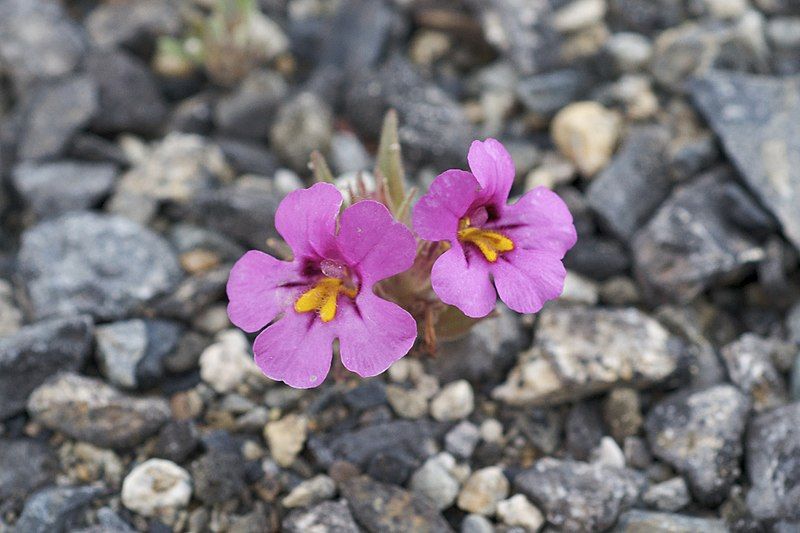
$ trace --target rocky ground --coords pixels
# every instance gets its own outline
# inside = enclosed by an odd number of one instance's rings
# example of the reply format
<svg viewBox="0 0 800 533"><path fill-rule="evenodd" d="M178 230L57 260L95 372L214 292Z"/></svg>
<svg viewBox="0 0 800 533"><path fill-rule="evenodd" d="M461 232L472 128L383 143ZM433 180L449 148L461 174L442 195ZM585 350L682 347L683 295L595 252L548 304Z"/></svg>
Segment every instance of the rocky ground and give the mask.
<svg viewBox="0 0 800 533"><path fill-rule="evenodd" d="M221 531L242 532L604 531L645 532L800 531L800 77L800 2L787 0L260 0L256 57L225 49L194 69L172 59L156 39L188 35L187 6L171 0L0 0L0 419L0 531L35 532ZM503 312L460 340L443 344L436 358L406 357L383 376L365 381L340 374L316 390L298 391L265 380L251 361L249 339L226 320L224 289L229 267L247 248L266 246L276 205L285 193L309 182L308 155L319 148L342 180L372 166L381 117L390 106L398 111L409 179L424 187L439 170L462 166L470 140L494 135L510 148L518 168L515 194L541 184L556 188L573 211L580 240L565 260L570 270L565 295L534 318Z"/></svg>

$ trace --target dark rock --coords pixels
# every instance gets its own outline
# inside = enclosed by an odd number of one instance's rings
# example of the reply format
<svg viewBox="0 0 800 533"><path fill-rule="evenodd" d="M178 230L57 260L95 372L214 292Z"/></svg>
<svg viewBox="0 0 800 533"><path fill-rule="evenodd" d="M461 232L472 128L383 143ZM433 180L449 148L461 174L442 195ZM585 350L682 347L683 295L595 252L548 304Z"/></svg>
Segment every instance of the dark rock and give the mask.
<svg viewBox="0 0 800 533"><path fill-rule="evenodd" d="M114 164L104 163L91 163L66 160L42 164L24 163L17 165L13 172L13 183L16 190L37 216L41 218L55 217L69 211L87 209L93 207L111 191L117 175L117 168Z"/></svg>
<svg viewBox="0 0 800 533"><path fill-rule="evenodd" d="M347 391L344 395L344 401L350 408L358 411L362 411L376 407L385 404L387 401L385 386L383 381L377 379L373 379L367 381L353 389Z"/></svg>
<svg viewBox="0 0 800 533"><path fill-rule="evenodd" d="M12 336L0 339L0 420L23 411L29 394L49 377L60 371L77 371L82 367L92 348L93 322L88 316L49 320L24 327Z"/></svg>
<svg viewBox="0 0 800 533"><path fill-rule="evenodd" d="M18 154L21 159L41 159L57 157L63 154L74 134L88 124L99 111L98 89L96 85L88 76L77 75L62 79L36 89L31 97L23 131L19 141Z"/></svg>
<svg viewBox="0 0 800 533"><path fill-rule="evenodd" d="M298 509L288 514L282 523L283 530L287 533L306 533L313 531L336 533L359 533L361 530L355 522L346 501L341 500L336 502L327 501L307 509Z"/></svg>
<svg viewBox="0 0 800 533"><path fill-rule="evenodd" d="M776 369L772 359L773 343L752 334L745 334L735 341L722 348L721 355L726 364L731 381L745 394L749 396L754 410L759 412L779 406L787 402L788 398L785 382Z"/></svg>
<svg viewBox="0 0 800 533"><path fill-rule="evenodd" d="M592 451L598 446L606 431L603 425L603 419L598 405L587 402L581 402L574 405L570 410L566 420L565 428L566 446L571 455L575 459L584 461L589 459Z"/></svg>
<svg viewBox="0 0 800 533"><path fill-rule="evenodd" d="M776 17L769 20L767 24L766 32L773 49L772 65L775 72L782 75L800 74L800 36L800 19L796 17Z"/></svg>
<svg viewBox="0 0 800 533"><path fill-rule="evenodd" d="M684 181L693 177L702 171L709 169L720 157L720 151L713 135L708 133L674 141L670 148L669 159L667 166L672 179L677 182Z"/></svg>
<svg viewBox="0 0 800 533"><path fill-rule="evenodd" d="M764 238L778 230L779 226L773 217L760 206L755 204L752 198L744 189L734 182L727 182L722 189L722 201L727 207L726 213L727 219L742 229L749 231L756 238Z"/></svg>
<svg viewBox="0 0 800 533"><path fill-rule="evenodd" d="M740 274L750 265L760 260L764 253L749 233L732 224L728 219L726 196L733 184L727 171L715 171L704 175L676 189L646 226L633 237L633 248L636 273L658 297L682 302L689 301L706 288Z"/></svg>
<svg viewBox="0 0 800 533"><path fill-rule="evenodd" d="M181 337L175 349L168 354L164 360L164 365L167 371L173 373L180 373L189 371L197 368L200 356L205 348L211 344L211 339L199 333L193 331L189 331Z"/></svg>
<svg viewBox="0 0 800 533"><path fill-rule="evenodd" d="M562 441L562 434L566 434L567 445L568 449L573 444L568 440L575 437L574 428L569 426L570 418L565 422L563 413L556 409L536 408L524 410L515 417L511 428L519 433L538 450L547 455L555 453L558 449ZM596 426L591 426L585 436L591 440L590 436Z"/></svg>
<svg viewBox="0 0 800 533"><path fill-rule="evenodd" d="M175 255L163 239L142 226L124 218L85 212L75 212L40 224L23 233L19 259L19 274L26 286L34 316L89 314L102 319L122 318L146 301L170 289L178 281L180 270Z"/></svg>
<svg viewBox="0 0 800 533"><path fill-rule="evenodd" d="M147 320L136 319L99 326L95 334L97 345L97 357L100 368L111 383L119 387L130 389L150 387L159 382L164 374L164 360L177 344L183 328L177 323L159 320Z"/></svg>
<svg viewBox="0 0 800 533"><path fill-rule="evenodd" d="M239 454L224 452L209 452L193 463L191 468L194 485L195 496L207 505L214 505L238 497L245 487L245 469L243 460Z"/></svg>
<svg viewBox="0 0 800 533"><path fill-rule="evenodd" d="M197 448L200 442L199 434L195 425L192 421L169 421L160 431L154 447L153 456L163 458L179 464L184 462Z"/></svg>
<svg viewBox="0 0 800 533"><path fill-rule="evenodd" d="M543 509L549 522L564 531L573 532L591 532L604 531L613 525L620 513L632 505L636 500L641 490L642 480L634 471L602 465L545 458L536 462L533 467L518 474L514 480L515 488L530 498Z"/></svg>
<svg viewBox="0 0 800 533"><path fill-rule="evenodd" d="M74 530L70 533L135 533L135 530L112 510L108 507L103 507L97 511L97 524L80 530Z"/></svg>
<svg viewBox="0 0 800 533"><path fill-rule="evenodd" d="M632 129L610 165L592 180L587 192L587 200L589 204L611 231L624 241L628 241L667 196L671 188L671 181L666 168L666 155L669 139L669 132L660 126L643 126Z"/></svg>
<svg viewBox="0 0 800 533"><path fill-rule="evenodd" d="M542 74L538 74L522 80L518 83L516 91L521 102L525 105L526 109L532 112L539 117L549 119L568 104L580 99L589 91L591 80L583 71L571 69L564 69Z"/></svg>
<svg viewBox="0 0 800 533"><path fill-rule="evenodd" d="M0 6L0 33L3 37L0 41L0 60L13 79L18 93L22 94L35 80L52 79L74 72L81 60L86 46L84 34L80 26L69 18L61 4L42 0L6 0Z"/></svg>
<svg viewBox="0 0 800 533"><path fill-rule="evenodd" d="M800 155L800 89L800 80L763 77L734 73L712 72L691 84L691 93L694 100L722 142L724 148L748 185L780 222L787 238L800 249L800 187L800 168L796 163Z"/></svg>
<svg viewBox="0 0 800 533"><path fill-rule="evenodd" d="M302 92L282 103L269 133L270 146L290 165L299 173L307 170L311 154L313 151L327 152L333 135L333 115L329 105L316 94L309 92Z"/></svg>
<svg viewBox="0 0 800 533"><path fill-rule="evenodd" d="M53 487L42 489L29 498L21 515L15 525L14 532L19 533L64 533L68 531L81 520L83 512L93 500L102 493L102 489L85 486L83 487Z"/></svg>
<svg viewBox="0 0 800 533"><path fill-rule="evenodd" d="M54 483L59 466L56 454L44 443L28 439L0 439L0 501L5 502L22 500L31 492L44 485Z"/></svg>
<svg viewBox="0 0 800 533"><path fill-rule="evenodd" d="M73 159L106 163L112 163L118 166L125 166L129 164L128 157L119 145L98 135L88 132L78 132L73 138L70 146L67 151L67 155Z"/></svg>
<svg viewBox="0 0 800 533"><path fill-rule="evenodd" d="M416 165L427 163L452 167L465 158L465 151L473 137L472 127L459 104L439 87L424 80L411 64L399 57L394 57L377 72L365 72L351 80L345 96L345 113L366 138L377 138L384 113L390 108L396 109L399 116L399 135L405 157Z"/></svg>
<svg viewBox="0 0 800 533"><path fill-rule="evenodd" d="M619 241L607 238L591 236L582 236L571 250L567 252L564 261L566 267L592 279L602 281L624 273L629 269L631 262L628 252Z"/></svg>
<svg viewBox="0 0 800 533"><path fill-rule="evenodd" d="M752 421L748 431L747 442L746 468L752 487L747 495L747 507L755 518L762 520L800 520L800 508L797 504L800 499L800 401L758 415Z"/></svg>
<svg viewBox="0 0 800 533"><path fill-rule="evenodd" d="M679 0L609 0L609 15L630 30L648 34L654 31L679 24L685 17L683 2Z"/></svg>
<svg viewBox="0 0 800 533"><path fill-rule="evenodd" d="M224 263L233 263L245 253L245 249L218 232L186 223L178 223L173 225L169 234L169 239L179 254L202 251L211 253Z"/></svg>
<svg viewBox="0 0 800 533"><path fill-rule="evenodd" d="M620 517L617 526L613 529L613 533L638 533L649 532L654 533L658 532L669 533L696 533L701 531L705 533L728 533L729 529L723 520L712 518L703 518L677 514L636 510L624 512Z"/></svg>
<svg viewBox="0 0 800 533"><path fill-rule="evenodd" d="M412 531L421 533L448 532L454 531L431 502L425 497L392 486L377 482L364 475L344 481L340 487L341 493L348 502L355 518L370 533L401 533Z"/></svg>
<svg viewBox="0 0 800 533"><path fill-rule="evenodd" d="M280 166L277 156L258 143L222 137L215 137L214 141L221 149L226 159L237 174L253 174L261 176L273 176Z"/></svg>
<svg viewBox="0 0 800 533"><path fill-rule="evenodd" d="M70 373L62 373L39 386L31 395L28 401L28 411L37 421L47 427L61 432L75 439L89 442L98 446L119 449L130 449L157 431L170 417L170 410L166 401L159 398L139 398L124 394L98 380Z"/></svg>
<svg viewBox="0 0 800 533"><path fill-rule="evenodd" d="M655 455L670 464L685 477L696 499L708 505L717 505L726 497L731 486L740 473L739 463L742 453L742 440L750 404L747 398L731 385L723 384L695 392L679 392L656 404L648 414L645 425L648 440Z"/></svg>
<svg viewBox="0 0 800 533"><path fill-rule="evenodd" d="M150 71L141 61L121 51L96 51L87 58L85 67L89 75L93 78L99 89L99 110L91 124L92 128L99 133L110 134L125 132L149 134L156 132L165 120L167 111L166 104Z"/></svg>
<svg viewBox="0 0 800 533"><path fill-rule="evenodd" d="M379 452L373 456L365 472L373 479L386 483L400 486L404 485L418 465L419 461L405 452L386 451L388 452Z"/></svg>
<svg viewBox="0 0 800 533"><path fill-rule="evenodd" d="M175 287L173 291L166 295L153 301L148 307L156 316L168 317L178 320L189 321L196 317L198 313L225 293L225 288L229 273L229 268L225 267L203 272L187 278Z"/></svg>
<svg viewBox="0 0 800 533"><path fill-rule="evenodd" d="M129 0L125 1L101 4L91 11L85 21L86 27L94 43L101 48L125 47L146 57L152 53L157 38L168 35L177 35L182 26L182 19L178 5L166 0Z"/></svg>
<svg viewBox="0 0 800 533"><path fill-rule="evenodd" d="M266 140L277 109L287 93L287 87L285 82L279 74L268 70L257 70L250 73L232 93L223 97L217 102L214 113L214 121L221 132L236 137L258 140Z"/></svg>
<svg viewBox="0 0 800 533"><path fill-rule="evenodd" d="M773 15L800 16L800 6L791 0L754 0L755 5L764 12L769 15Z"/></svg>

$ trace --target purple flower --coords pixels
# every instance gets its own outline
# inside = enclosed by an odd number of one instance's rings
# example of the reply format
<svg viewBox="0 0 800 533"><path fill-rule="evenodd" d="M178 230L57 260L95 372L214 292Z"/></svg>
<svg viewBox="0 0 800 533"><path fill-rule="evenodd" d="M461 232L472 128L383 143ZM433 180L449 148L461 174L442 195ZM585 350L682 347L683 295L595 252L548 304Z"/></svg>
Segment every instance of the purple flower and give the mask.
<svg viewBox="0 0 800 533"><path fill-rule="evenodd" d="M411 349L417 334L417 326L411 315L400 307L375 295L372 289L377 282L406 270L413 264L417 244L410 231L402 224L395 222L385 206L375 201L361 201L339 213L343 197L331 184L319 183L307 189L291 192L281 203L276 213L275 227L294 252L294 261L286 262L256 250L249 251L233 266L227 286L229 302L228 315L233 323L247 332L254 332L275 321L257 336L253 346L256 362L266 376L297 388L308 388L320 385L330 370L333 339L339 338L341 359L345 367L363 377L373 376L382 372Z"/></svg>
<svg viewBox="0 0 800 533"><path fill-rule="evenodd" d="M564 255L575 243L577 238L571 214L562 200L553 192L543 187L531 190L513 204L506 205L515 174L513 160L502 144L491 138L484 142L474 141L469 149L468 160L471 171L449 170L439 175L414 208L414 228L421 238L432 241L449 241L450 248L436 260L431 273L432 287L442 301L457 307L465 314L474 318L486 316L495 308L497 296L513 310L523 313L539 312L545 302L557 297L562 291L566 273L562 261Z"/></svg>

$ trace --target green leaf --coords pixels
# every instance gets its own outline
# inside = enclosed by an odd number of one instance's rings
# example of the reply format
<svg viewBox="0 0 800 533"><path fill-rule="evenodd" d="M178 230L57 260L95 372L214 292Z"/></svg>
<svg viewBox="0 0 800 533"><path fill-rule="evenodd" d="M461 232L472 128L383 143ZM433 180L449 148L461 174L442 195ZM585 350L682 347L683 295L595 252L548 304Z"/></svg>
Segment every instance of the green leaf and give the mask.
<svg viewBox="0 0 800 533"><path fill-rule="evenodd" d="M316 150L312 152L311 157L310 166L316 182L321 182L334 183L334 177L323 155L318 151Z"/></svg>
<svg viewBox="0 0 800 533"><path fill-rule="evenodd" d="M457 339L463 336L482 319L475 319L465 316L458 308L451 306L447 306L439 315L435 325L436 337L438 341L449 341Z"/></svg>
<svg viewBox="0 0 800 533"><path fill-rule="evenodd" d="M385 178L389 197L393 206L398 207L402 205L407 195L405 188L405 174L402 162L401 149L398 132L398 119L396 111L392 109L387 112L384 119L376 163L376 175L381 175Z"/></svg>

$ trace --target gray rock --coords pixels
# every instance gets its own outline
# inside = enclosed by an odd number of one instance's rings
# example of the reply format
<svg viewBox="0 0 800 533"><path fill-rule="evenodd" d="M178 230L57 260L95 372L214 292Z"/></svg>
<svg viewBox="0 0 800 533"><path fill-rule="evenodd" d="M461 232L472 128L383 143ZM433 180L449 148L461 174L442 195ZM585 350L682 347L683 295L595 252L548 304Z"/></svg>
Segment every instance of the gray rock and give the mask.
<svg viewBox="0 0 800 533"><path fill-rule="evenodd" d="M134 319L101 326L96 329L95 336L97 347L97 358L101 370L111 383L119 387L130 389L151 387L162 378L164 373L164 359L177 345L182 329L179 324L167 321Z"/></svg>
<svg viewBox="0 0 800 533"><path fill-rule="evenodd" d="M800 499L800 436L800 401L758 415L752 420L747 437L746 468L752 487L747 495L747 507L754 517L761 520L773 520L777 519L800 520L800 508L797 504Z"/></svg>
<svg viewBox="0 0 800 533"><path fill-rule="evenodd" d="M658 206L667 196L671 188L671 180L668 174L666 163L666 153L669 141L669 132L664 128L657 126L640 126L630 130L622 146L618 151L611 164L592 180L587 192L587 202L611 231L624 241L629 240L633 235L649 218Z"/></svg>
<svg viewBox="0 0 800 533"><path fill-rule="evenodd" d="M14 187L26 203L39 218L48 218L57 216L69 211L87 209L93 207L111 191L117 175L117 168L115 164L71 161L64 160L55 162L39 164L29 163L21 163L14 168L12 176Z"/></svg>
<svg viewBox="0 0 800 533"><path fill-rule="evenodd" d="M31 395L28 402L28 411L37 421L47 427L61 432L75 439L88 442L98 446L119 449L132 448L157 431L170 417L170 410L166 401L160 398L142 398L126 395L98 380L70 373L62 373L39 386Z"/></svg>
<svg viewBox="0 0 800 533"><path fill-rule="evenodd" d="M340 500L335 502L331 501L324 502L308 509L298 509L288 514L282 523L282 529L288 533L307 533L313 531L336 533L359 533L360 529L354 520L346 501Z"/></svg>
<svg viewBox="0 0 800 533"><path fill-rule="evenodd" d="M785 382L776 369L772 359L773 343L752 334L745 334L735 341L722 348L721 355L726 364L731 381L745 394L749 396L754 410L760 412L787 403L788 397Z"/></svg>
<svg viewBox="0 0 800 533"><path fill-rule="evenodd" d="M277 156L271 151L265 148L261 142L245 140L216 136L213 141L221 148L226 159L237 174L253 174L261 176L273 176L281 165Z"/></svg>
<svg viewBox="0 0 800 533"><path fill-rule="evenodd" d="M625 274L630 267L631 263L628 250L618 241L614 239L589 235L579 237L578 242L565 256L564 263L568 270L573 270L594 280L605 280L615 276Z"/></svg>
<svg viewBox="0 0 800 533"><path fill-rule="evenodd" d="M480 432L477 426L468 421L462 421L446 434L445 439L445 446L447 451L456 456L463 459L469 459L471 456L480 438Z"/></svg>
<svg viewBox="0 0 800 533"><path fill-rule="evenodd" d="M80 530L74 530L70 533L135 533L135 530L121 518L110 507L103 507L97 511L97 524Z"/></svg>
<svg viewBox="0 0 800 533"><path fill-rule="evenodd" d="M33 81L56 78L74 71L81 60L86 46L84 35L80 26L69 18L61 4L42 0L6 0L0 6L0 33L3 37L0 41L0 60L11 74L20 95Z"/></svg>
<svg viewBox="0 0 800 533"><path fill-rule="evenodd" d="M539 74L520 80L516 88L517 95L526 108L537 116L546 119L552 118L560 109L571 103L580 99L589 91L592 81L583 71L572 69L564 69L551 72Z"/></svg>
<svg viewBox="0 0 800 533"><path fill-rule="evenodd" d="M542 405L572 401L622 385L637 387L648 386L666 379L676 370L683 350L683 344L667 332L661 324L634 308L612 309L577 307L552 307L540 312L534 343L531 349L521 355L519 362L508 376L506 382L493 391L493 397L511 404Z"/></svg>
<svg viewBox="0 0 800 533"><path fill-rule="evenodd" d="M240 454L221 451L210 451L192 463L191 469L194 486L195 496L207 505L213 505L237 498L245 488L245 465Z"/></svg>
<svg viewBox="0 0 800 533"><path fill-rule="evenodd" d="M195 425L192 421L182 420L176 421L172 420L163 426L154 445L153 455L179 464L184 462L197 448L200 442L199 434Z"/></svg>
<svg viewBox="0 0 800 533"><path fill-rule="evenodd" d="M766 28L767 36L773 48L773 56L772 60L774 68L777 74L787 75L800 73L800 37L800 18L796 17L776 17L769 20Z"/></svg>
<svg viewBox="0 0 800 533"><path fill-rule="evenodd" d="M342 495L348 502L355 518L370 533L403 533L409 531L424 533L452 532L452 528L430 501L426 498L393 486L377 482L364 475L344 481L340 487Z"/></svg>
<svg viewBox="0 0 800 533"><path fill-rule="evenodd" d="M94 487L84 486L80 487L51 487L40 490L29 498L21 515L15 525L14 532L19 533L64 533L71 530L81 519L81 515L91 502L102 493L102 489Z"/></svg>
<svg viewBox="0 0 800 533"><path fill-rule="evenodd" d="M787 238L800 250L800 189L800 167L796 164L800 156L800 145L797 140L800 133L800 80L763 77L734 73L713 72L691 84L692 97L721 140L724 148L748 185L780 222Z"/></svg>
<svg viewBox="0 0 800 533"><path fill-rule="evenodd" d="M403 58L393 57L377 72L365 72L351 80L345 96L345 112L366 138L377 138L383 115L390 108L396 109L399 116L399 137L402 145L404 158L416 165L428 163L451 167L465 158L465 150L473 138L472 127L459 104L438 86L424 80L414 67Z"/></svg>
<svg viewBox="0 0 800 533"><path fill-rule="evenodd" d="M173 291L166 295L155 300L147 309L155 315L185 321L190 321L196 318L199 313L212 303L218 300L224 293L229 274L229 268L221 267L187 277L184 281L177 285Z"/></svg>
<svg viewBox="0 0 800 533"><path fill-rule="evenodd" d="M685 481L682 477L676 477L669 480L658 483L651 486L646 490L642 496L642 501L648 506L657 510L675 512L687 506L691 501L691 495L688 487Z"/></svg>
<svg viewBox="0 0 800 533"><path fill-rule="evenodd" d="M55 454L45 443L28 439L0 439L0 501L6 502L23 500L29 493L44 485L50 484L54 482L59 467L58 460Z"/></svg>
<svg viewBox="0 0 800 533"><path fill-rule="evenodd" d="M683 302L689 301L706 288L738 275L764 257L764 253L748 230L741 228L731 220L726 191L736 187L730 180L729 172L713 171L675 189L647 225L634 236L632 245L637 275L658 297ZM752 201L753 209L758 209Z"/></svg>
<svg viewBox="0 0 800 533"><path fill-rule="evenodd" d="M731 385L721 384L696 392L678 392L655 405L648 414L645 425L648 441L654 454L671 465L685 477L696 499L708 505L716 505L724 499L740 472L739 462L742 454L742 440L750 404L747 398Z"/></svg>
<svg viewBox="0 0 800 533"><path fill-rule="evenodd" d="M218 101L214 113L214 122L222 132L233 136L259 140L266 140L278 107L286 95L287 89L286 83L279 74L268 70L255 70L249 74L231 94L225 96Z"/></svg>
<svg viewBox="0 0 800 533"><path fill-rule="evenodd" d="M167 108L165 101L150 70L138 59L119 50L95 51L86 60L85 67L88 74L93 78L99 89L99 110L91 124L92 128L99 133L106 134L128 132L151 134L157 131L166 118Z"/></svg>
<svg viewBox="0 0 800 533"><path fill-rule="evenodd" d="M26 231L22 236L22 244L19 255L19 275L26 286L34 316L89 314L102 319L122 318L148 300L168 290L178 281L180 270L174 254L164 239L132 221L119 217L77 211L40 224Z"/></svg>
<svg viewBox="0 0 800 533"><path fill-rule="evenodd" d="M23 411L29 394L49 377L60 371L77 371L82 367L92 348L93 322L88 316L48 320L24 327L12 336L0 339L0 420Z"/></svg>
<svg viewBox="0 0 800 533"><path fill-rule="evenodd" d="M613 533L695 533L701 531L705 533L728 533L729 530L724 521L719 519L694 517L686 515L635 510L631 510L622 514L617 525L613 530Z"/></svg>
<svg viewBox="0 0 800 533"><path fill-rule="evenodd" d="M536 462L533 467L518 474L514 480L514 484L517 490L525 494L545 512L548 522L564 531L571 532L589 532L604 531L613 525L620 513L632 505L636 500L641 490L642 480L633 471L596 464L545 458Z"/></svg>
<svg viewBox="0 0 800 533"><path fill-rule="evenodd" d="M329 146L333 132L333 117L332 112L328 105L315 94L308 92L302 92L282 105L278 111L269 133L270 143L277 153L281 156L297 171L305 171L308 167L311 153L316 150L326 152Z"/></svg>
<svg viewBox="0 0 800 533"><path fill-rule="evenodd" d="M88 124L96 115L99 110L98 90L96 84L86 75L74 75L36 89L31 97L23 131L19 140L18 154L21 159L40 159L57 157L63 154L75 133Z"/></svg>
<svg viewBox="0 0 800 533"><path fill-rule="evenodd" d="M95 44L102 48L126 47L146 55L151 52L157 38L162 36L178 34L183 24L178 4L163 0L130 0L99 5L90 12L85 21L87 31Z"/></svg>

